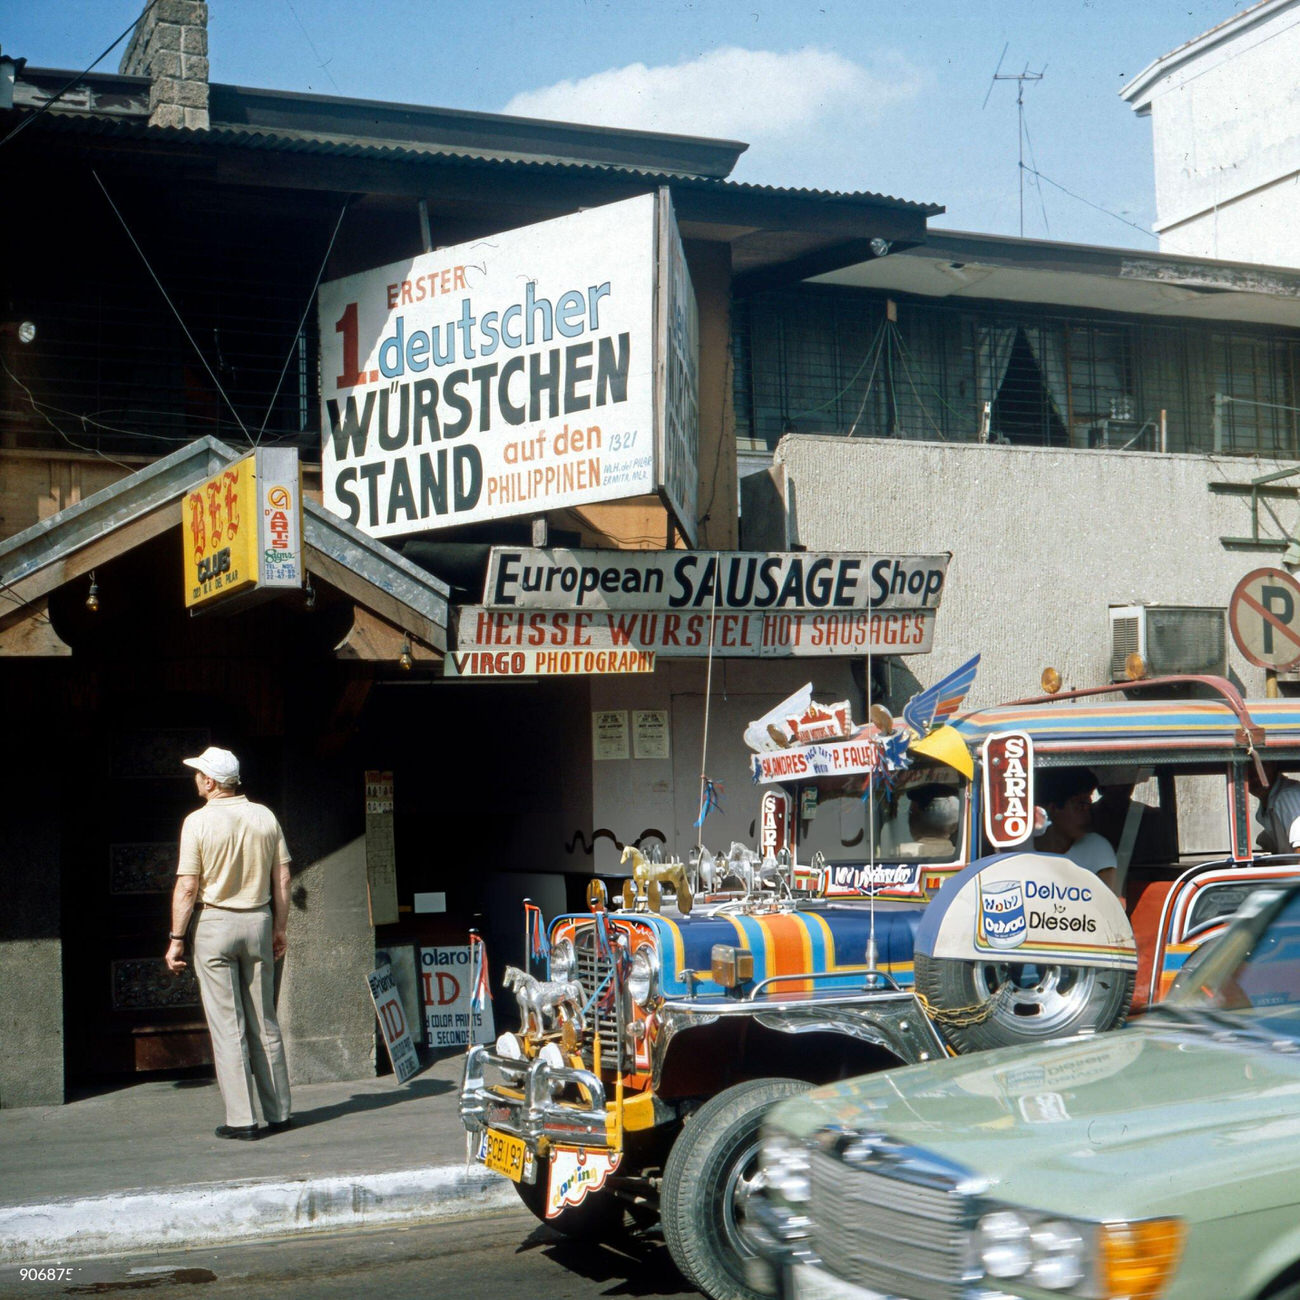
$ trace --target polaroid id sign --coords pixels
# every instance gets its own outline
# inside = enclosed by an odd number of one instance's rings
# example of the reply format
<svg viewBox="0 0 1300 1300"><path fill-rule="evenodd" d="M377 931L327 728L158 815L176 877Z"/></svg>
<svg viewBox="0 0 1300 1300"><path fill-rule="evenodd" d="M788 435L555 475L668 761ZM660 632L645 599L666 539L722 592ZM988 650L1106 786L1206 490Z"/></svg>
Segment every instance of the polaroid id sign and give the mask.
<svg viewBox="0 0 1300 1300"><path fill-rule="evenodd" d="M1023 844L1031 836L1034 826L1033 750L1031 738L1024 731L992 734L983 742L982 751L984 826L986 838L995 849L1009 849Z"/></svg>

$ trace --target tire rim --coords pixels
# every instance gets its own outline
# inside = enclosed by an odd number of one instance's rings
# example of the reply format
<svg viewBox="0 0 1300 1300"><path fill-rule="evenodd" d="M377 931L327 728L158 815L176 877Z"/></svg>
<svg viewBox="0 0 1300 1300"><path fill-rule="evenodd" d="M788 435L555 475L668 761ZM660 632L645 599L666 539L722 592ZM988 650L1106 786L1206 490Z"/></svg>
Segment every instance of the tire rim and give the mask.
<svg viewBox="0 0 1300 1300"><path fill-rule="evenodd" d="M1093 995L1096 979L1095 968L1021 963L981 963L974 968L974 986L979 1001L995 1000L990 1019L1005 1026L1014 1026L1022 1033L1034 1036L1052 1036L1075 1021L1085 1010Z"/></svg>
<svg viewBox="0 0 1300 1300"><path fill-rule="evenodd" d="M750 1199L762 1189L764 1181L759 1171L759 1142L755 1136L742 1149L728 1170L722 1198L723 1225L725 1238L743 1260L757 1255L754 1235L748 1225Z"/></svg>

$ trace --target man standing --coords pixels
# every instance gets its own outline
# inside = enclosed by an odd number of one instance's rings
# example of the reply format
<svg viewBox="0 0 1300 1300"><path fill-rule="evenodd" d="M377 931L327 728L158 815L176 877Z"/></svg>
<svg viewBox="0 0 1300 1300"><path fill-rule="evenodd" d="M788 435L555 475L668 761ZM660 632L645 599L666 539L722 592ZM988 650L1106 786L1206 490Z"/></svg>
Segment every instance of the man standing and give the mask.
<svg viewBox="0 0 1300 1300"><path fill-rule="evenodd" d="M1288 776L1281 774L1277 763L1262 763L1268 786L1260 780L1257 769L1252 765L1247 768L1247 784L1249 791L1259 799L1258 818L1265 833L1266 848L1277 853L1289 853L1300 852L1300 783Z"/></svg>
<svg viewBox="0 0 1300 1300"><path fill-rule="evenodd" d="M182 760L195 771L196 790L206 803L183 822L166 963L173 973L184 969L184 937L197 899L203 904L194 932L194 962L213 1048L217 1079L225 1106L227 1120L214 1131L218 1138L252 1140L259 1136L255 1098L271 1134L290 1127L290 1085L274 1003L274 961L286 952L290 856L280 827L271 810L240 795L240 765L233 752L212 746L199 756Z"/></svg>

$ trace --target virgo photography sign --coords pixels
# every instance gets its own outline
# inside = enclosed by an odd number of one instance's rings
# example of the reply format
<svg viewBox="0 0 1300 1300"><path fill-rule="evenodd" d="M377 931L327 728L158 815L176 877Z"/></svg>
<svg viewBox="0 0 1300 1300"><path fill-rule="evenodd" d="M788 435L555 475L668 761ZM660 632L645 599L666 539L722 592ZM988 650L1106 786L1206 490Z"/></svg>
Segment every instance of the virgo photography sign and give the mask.
<svg viewBox="0 0 1300 1300"><path fill-rule="evenodd" d="M327 507L373 537L389 537L603 501L657 495L672 509L685 535L694 538L698 413L698 314L666 190L425 254L325 284L320 289L323 492Z"/></svg>

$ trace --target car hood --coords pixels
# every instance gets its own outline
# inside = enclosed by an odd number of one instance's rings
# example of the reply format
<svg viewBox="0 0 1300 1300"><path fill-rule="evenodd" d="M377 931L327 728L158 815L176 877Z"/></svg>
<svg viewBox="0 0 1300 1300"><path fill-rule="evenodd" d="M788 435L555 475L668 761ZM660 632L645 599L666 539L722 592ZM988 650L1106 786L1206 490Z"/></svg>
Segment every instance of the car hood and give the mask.
<svg viewBox="0 0 1300 1300"><path fill-rule="evenodd" d="M945 1157L987 1182L990 1196L1085 1217L1137 1217L1168 1212L1197 1217L1198 1191L1239 1186L1234 1207L1240 1211L1261 1196L1276 1203L1277 1194L1258 1187L1272 1169L1294 1182L1295 1146L1300 1133L1300 1051L1277 1035L1233 1033L1206 1021L1169 1022L1157 1015L1115 1033L1036 1048L1012 1048L902 1069L819 1089L784 1105L772 1117L779 1126L804 1134L829 1125L878 1132Z"/></svg>

